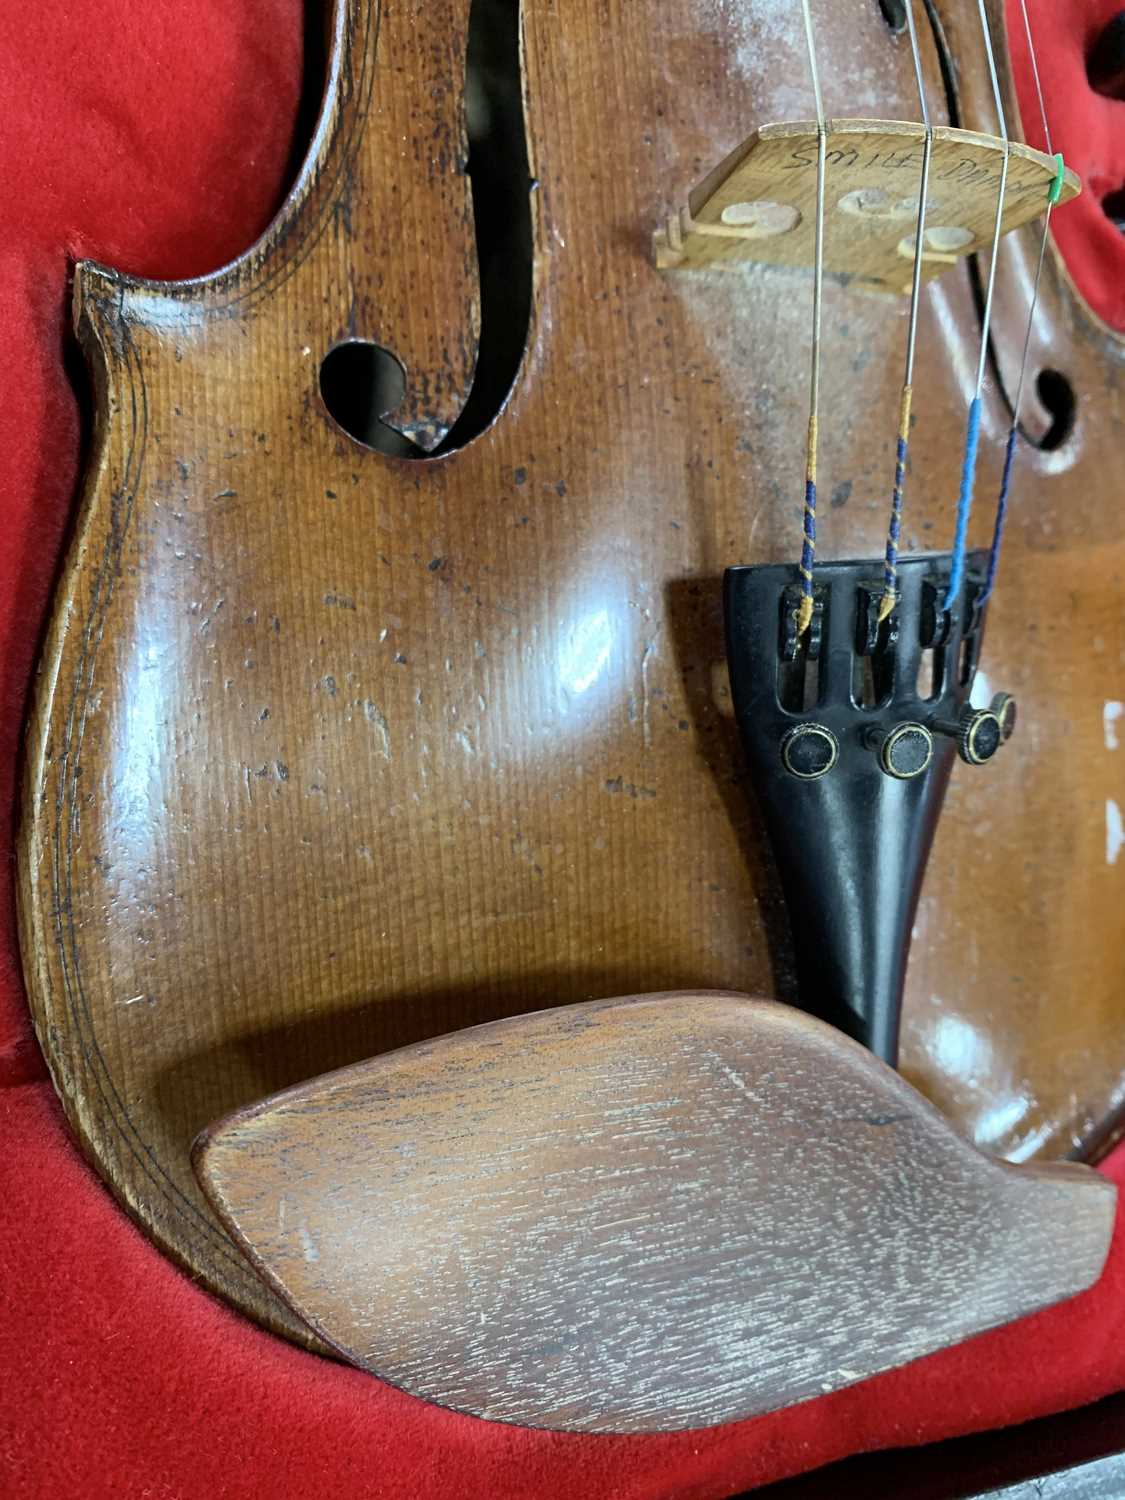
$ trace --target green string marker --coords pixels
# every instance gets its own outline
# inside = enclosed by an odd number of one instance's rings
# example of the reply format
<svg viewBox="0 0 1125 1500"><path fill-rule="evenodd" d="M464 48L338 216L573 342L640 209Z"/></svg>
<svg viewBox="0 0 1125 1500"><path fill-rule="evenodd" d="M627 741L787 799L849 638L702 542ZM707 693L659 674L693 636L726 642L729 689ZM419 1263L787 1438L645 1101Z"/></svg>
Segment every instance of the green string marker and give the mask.
<svg viewBox="0 0 1125 1500"><path fill-rule="evenodd" d="M1055 206L1060 200L1065 178L1065 163L1062 153L1055 153L1054 158L1056 165L1056 174L1049 191L1048 202L1051 207Z"/></svg>

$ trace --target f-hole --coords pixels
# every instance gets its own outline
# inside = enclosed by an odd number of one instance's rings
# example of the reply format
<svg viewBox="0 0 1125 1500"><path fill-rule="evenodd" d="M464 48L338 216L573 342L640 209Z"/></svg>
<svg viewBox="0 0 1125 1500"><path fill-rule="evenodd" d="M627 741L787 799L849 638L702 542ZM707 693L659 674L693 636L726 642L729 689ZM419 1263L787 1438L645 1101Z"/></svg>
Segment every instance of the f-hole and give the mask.
<svg viewBox="0 0 1125 1500"><path fill-rule="evenodd" d="M1043 451L1055 451L1065 443L1073 430L1077 404L1075 391L1069 379L1058 371L1043 369L1037 377L1036 385L1037 393L1042 404L1051 417L1051 423L1048 429L1039 439L1037 445Z"/></svg>
<svg viewBox="0 0 1125 1500"><path fill-rule="evenodd" d="M520 66L520 0L472 0L469 16L465 90L469 153L467 169L472 188L480 285L481 323L478 358L472 387L460 416L438 447L429 455L383 421L403 397L408 376L393 351L371 342L351 339L329 351L320 368L321 395L331 416L354 440L389 456L421 461L447 455L465 446L492 424L506 403L518 373L530 327L532 288L532 239L530 195L535 186L529 175Z"/></svg>
<svg viewBox="0 0 1125 1500"><path fill-rule="evenodd" d="M369 447L396 457L419 457L423 452L413 442L381 420L399 405L406 391L405 371L397 358L382 346L363 340L356 339L342 342L331 349L322 362L320 373L321 395L332 417L351 437Z"/></svg>

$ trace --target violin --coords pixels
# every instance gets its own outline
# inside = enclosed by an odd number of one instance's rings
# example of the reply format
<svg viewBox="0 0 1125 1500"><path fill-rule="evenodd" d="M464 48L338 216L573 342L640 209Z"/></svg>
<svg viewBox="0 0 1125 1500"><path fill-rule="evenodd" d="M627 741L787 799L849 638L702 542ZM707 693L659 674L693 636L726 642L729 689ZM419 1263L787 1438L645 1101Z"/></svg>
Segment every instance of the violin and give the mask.
<svg viewBox="0 0 1125 1500"><path fill-rule="evenodd" d="M1024 139L1006 51L1014 10L975 2L631 6L614 13L611 43L600 6L449 0L384 9L378 0L339 0L332 12L323 106L293 190L262 239L231 265L192 281L162 284L85 262L75 270L74 316L96 392L96 441L31 709L20 855L21 941L35 1026L72 1125L125 1206L168 1253L258 1323L316 1349L326 1345L237 1249L191 1170L191 1142L212 1120L359 1060L528 1012L651 992L741 992L800 1002L894 1061L911 1082L978 1146L1014 1161L1095 1155L1118 1131L1122 1073L1120 869L1107 848L1104 700L1125 646L1105 477L1117 460L1123 344L1083 302L1042 222L1078 183ZM1001 569L991 572L996 498L1008 491Z"/></svg>

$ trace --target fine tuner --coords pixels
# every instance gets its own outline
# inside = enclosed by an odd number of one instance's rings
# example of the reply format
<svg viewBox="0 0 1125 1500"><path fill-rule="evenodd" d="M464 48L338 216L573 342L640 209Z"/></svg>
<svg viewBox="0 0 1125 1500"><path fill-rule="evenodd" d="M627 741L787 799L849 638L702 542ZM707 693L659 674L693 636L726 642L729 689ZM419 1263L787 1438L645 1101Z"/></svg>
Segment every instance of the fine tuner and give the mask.
<svg viewBox="0 0 1125 1500"><path fill-rule="evenodd" d="M876 752L881 771L897 780L911 780L927 772L934 758L934 734L945 735L955 742L959 756L968 765L981 766L990 761L1010 737L1015 717L1015 702L1009 695L1000 694L1006 705L1003 720L995 707L976 709L966 706L956 721L934 718L928 724L910 719L892 725L872 724L860 731L860 740L865 749ZM788 729L781 739L780 752L785 769L798 780L816 780L832 771L839 761L840 745L833 731L823 724L811 722Z"/></svg>

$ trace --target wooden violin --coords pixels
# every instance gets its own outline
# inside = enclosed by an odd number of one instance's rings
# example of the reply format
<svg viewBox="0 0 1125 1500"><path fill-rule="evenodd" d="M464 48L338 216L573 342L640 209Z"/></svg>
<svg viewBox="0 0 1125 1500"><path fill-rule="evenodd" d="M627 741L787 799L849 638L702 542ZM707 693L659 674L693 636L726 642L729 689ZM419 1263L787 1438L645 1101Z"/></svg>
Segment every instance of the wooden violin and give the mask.
<svg viewBox="0 0 1125 1500"><path fill-rule="evenodd" d="M192 282L155 283L87 262L75 271L74 320L93 375L97 437L30 715L21 851L21 934L35 1026L72 1125L126 1208L190 1272L267 1328L324 1347L236 1247L192 1175L191 1143L212 1121L361 1059L530 1011L654 992L736 991L802 1002L894 1060L902 996L901 1072L978 1146L1014 1161L1093 1156L1118 1130L1125 1066L1120 861L1107 850L1106 702L1123 699L1122 544L1106 526L1120 437L1125 343L1087 308L1041 225L1051 186L1064 203L1078 183L1024 144L999 0L986 6L995 81L971 0L926 0L910 50L903 7L866 0L814 5L820 111L814 109L800 4L694 1L553 7L535 0L337 0L329 26L323 106L298 178L266 235L233 264ZM798 567L807 499L812 231L821 217L816 559ZM949 603L966 424L982 349L975 507L964 538L965 581ZM1018 387L1023 386L1002 572L984 622L985 562ZM975 711L1009 728L998 690L1019 700L1019 731L988 766L952 765ZM894 480L914 265L921 266L908 464ZM902 723L919 724L930 745L922 779L894 774ZM897 581L882 612L888 503L902 499ZM1012 175L992 293L988 236L1000 169ZM917 185L927 137L936 163L930 194ZM798 724L820 729L821 746L786 739ZM933 129L919 126L919 75ZM1102 1193L1091 1236L1108 1233Z"/></svg>

